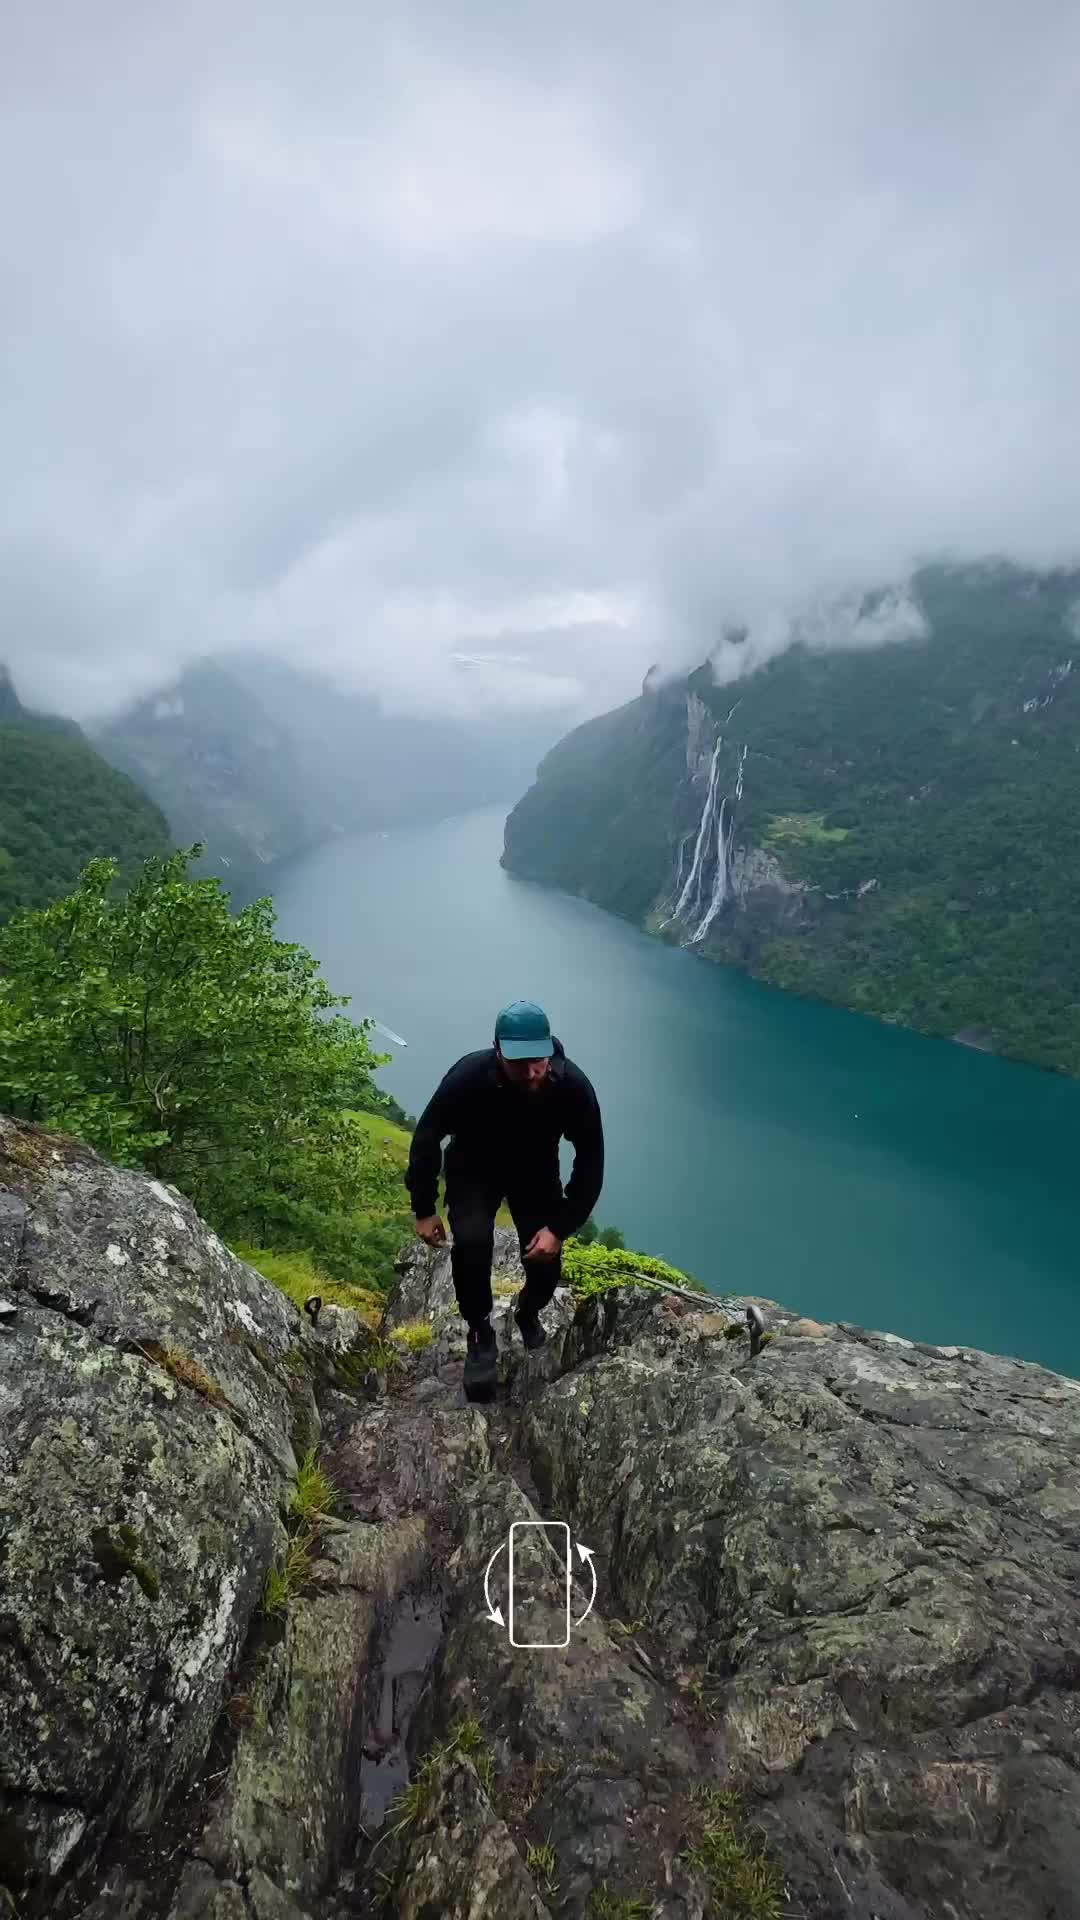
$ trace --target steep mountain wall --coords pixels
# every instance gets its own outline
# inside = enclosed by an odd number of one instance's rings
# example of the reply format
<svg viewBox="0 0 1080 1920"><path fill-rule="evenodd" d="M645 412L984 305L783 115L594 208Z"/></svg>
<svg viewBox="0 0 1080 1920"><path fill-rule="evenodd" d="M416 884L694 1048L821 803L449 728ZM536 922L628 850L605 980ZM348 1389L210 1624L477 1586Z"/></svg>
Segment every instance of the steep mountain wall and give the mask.
<svg viewBox="0 0 1080 1920"><path fill-rule="evenodd" d="M833 632L820 616L783 655L720 686L710 665L675 685L651 679L639 700L567 737L543 762L535 785L507 820L504 865L521 875L577 892L709 957L739 966L767 980L931 1032L958 1035L1066 1072L1080 1072L1080 903L1073 877L1080 867L1080 577L987 566L962 572L934 568ZM740 654L729 644L722 651L728 675Z"/></svg>

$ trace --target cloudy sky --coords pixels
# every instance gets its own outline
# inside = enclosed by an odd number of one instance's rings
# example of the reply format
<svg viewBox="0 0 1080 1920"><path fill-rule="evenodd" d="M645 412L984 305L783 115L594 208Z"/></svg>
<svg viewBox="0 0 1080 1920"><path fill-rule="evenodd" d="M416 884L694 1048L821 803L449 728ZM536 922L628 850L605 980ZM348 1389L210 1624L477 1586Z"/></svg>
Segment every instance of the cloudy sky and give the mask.
<svg viewBox="0 0 1080 1920"><path fill-rule="evenodd" d="M805 593L901 573L913 553L942 548L1062 560L1080 552L1080 11L1073 0L372 0L190 0L169 8L134 0L0 0L0 214L5 284L0 313L0 647L26 696L87 716L209 651L270 648L393 701L455 704L484 688L525 707L577 697L607 705L633 691L648 661L702 655L728 619L765 619Z"/></svg>

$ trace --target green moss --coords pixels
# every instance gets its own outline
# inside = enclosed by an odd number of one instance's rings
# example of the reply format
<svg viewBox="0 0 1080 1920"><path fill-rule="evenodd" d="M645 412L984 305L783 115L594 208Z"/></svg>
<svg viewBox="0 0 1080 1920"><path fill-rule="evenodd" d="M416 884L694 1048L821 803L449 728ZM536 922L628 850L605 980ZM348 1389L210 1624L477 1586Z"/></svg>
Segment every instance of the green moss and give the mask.
<svg viewBox="0 0 1080 1920"><path fill-rule="evenodd" d="M160 1580L155 1568L140 1554L140 1543L135 1529L128 1524L119 1524L113 1532L101 1525L91 1531L91 1545L104 1579L110 1584L117 1584L130 1573L146 1597L155 1602L160 1596Z"/></svg>

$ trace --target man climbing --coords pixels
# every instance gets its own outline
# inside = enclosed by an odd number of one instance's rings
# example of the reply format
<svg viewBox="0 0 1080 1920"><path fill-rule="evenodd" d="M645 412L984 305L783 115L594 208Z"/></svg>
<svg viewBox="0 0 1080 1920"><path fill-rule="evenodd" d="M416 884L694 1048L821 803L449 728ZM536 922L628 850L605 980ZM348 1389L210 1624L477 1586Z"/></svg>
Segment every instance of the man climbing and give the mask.
<svg viewBox="0 0 1080 1920"><path fill-rule="evenodd" d="M498 1013L493 1047L466 1055L449 1070L423 1113L413 1136L406 1179L415 1214L417 1234L434 1248L445 1244L446 1230L437 1210L443 1139L450 1137L445 1159L447 1209L452 1240L452 1272L459 1309L469 1327L464 1379L469 1398L490 1398L496 1382L496 1337L490 1322L494 1219L505 1198L520 1240L525 1279L514 1313L527 1349L541 1347L546 1335L538 1317L559 1284L562 1243L588 1218L601 1194L604 1148L600 1109L590 1080L566 1055L543 1010L532 1002L516 1001ZM564 1193L558 1147L563 1136L574 1146L574 1167Z"/></svg>

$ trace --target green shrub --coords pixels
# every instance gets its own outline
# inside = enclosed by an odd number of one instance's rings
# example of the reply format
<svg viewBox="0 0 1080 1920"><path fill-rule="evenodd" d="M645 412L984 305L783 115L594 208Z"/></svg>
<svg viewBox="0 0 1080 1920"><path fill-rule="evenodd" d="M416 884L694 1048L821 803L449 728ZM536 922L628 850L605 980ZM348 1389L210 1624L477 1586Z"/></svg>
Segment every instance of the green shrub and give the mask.
<svg viewBox="0 0 1080 1920"><path fill-rule="evenodd" d="M606 1291L614 1286L667 1282L682 1287L699 1288L699 1282L663 1261L650 1256L619 1248L609 1248L597 1242L584 1246L575 1238L565 1244L563 1255L563 1274L569 1285L580 1295Z"/></svg>

